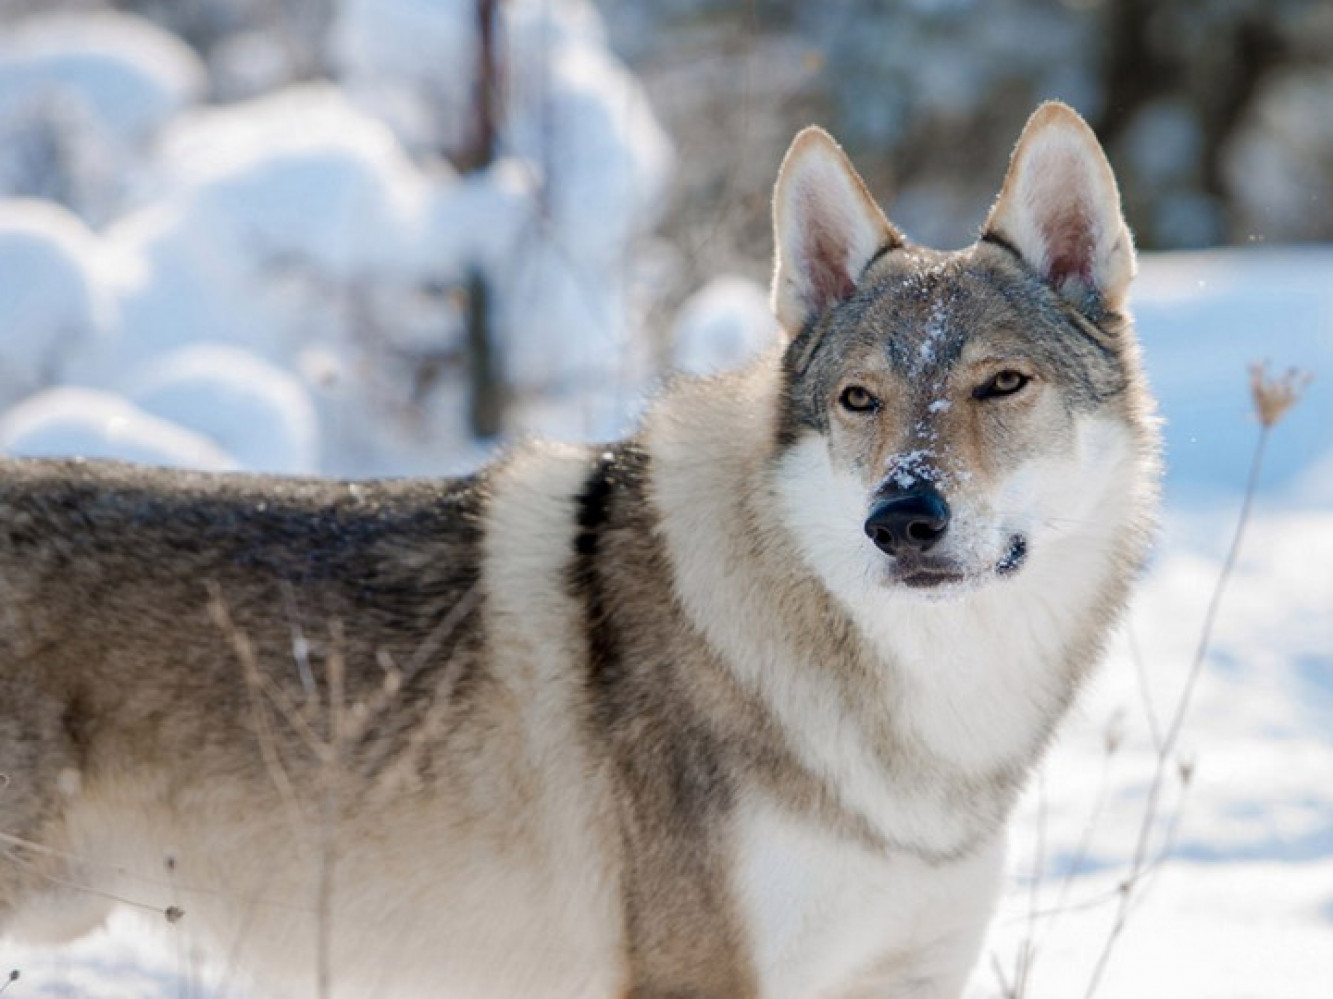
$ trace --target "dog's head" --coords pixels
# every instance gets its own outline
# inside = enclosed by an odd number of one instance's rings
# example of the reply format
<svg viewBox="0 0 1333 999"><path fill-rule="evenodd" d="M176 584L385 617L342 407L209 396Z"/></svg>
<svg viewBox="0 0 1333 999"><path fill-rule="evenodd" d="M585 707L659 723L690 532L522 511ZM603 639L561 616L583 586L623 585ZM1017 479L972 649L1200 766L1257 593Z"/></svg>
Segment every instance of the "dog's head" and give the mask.
<svg viewBox="0 0 1333 999"><path fill-rule="evenodd" d="M866 584L944 597L1021 575L1042 554L1053 559L1065 539L1114 549L1137 492L1152 489L1152 418L1124 300L1136 263L1113 174L1091 130L1070 108L1053 102L1036 111L1017 144L1003 188L976 244L947 254L911 245L885 218L839 147L824 131L811 128L797 136L782 166L774 197L776 252L773 292L774 311L790 340L784 355L777 487L783 511L809 562L835 589Z"/></svg>

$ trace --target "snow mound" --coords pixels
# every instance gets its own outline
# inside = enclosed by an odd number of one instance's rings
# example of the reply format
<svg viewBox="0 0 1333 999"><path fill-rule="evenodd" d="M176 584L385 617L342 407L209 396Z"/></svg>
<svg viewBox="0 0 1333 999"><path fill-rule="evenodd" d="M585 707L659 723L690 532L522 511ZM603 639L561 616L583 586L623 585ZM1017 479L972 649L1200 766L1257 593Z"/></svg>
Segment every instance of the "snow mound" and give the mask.
<svg viewBox="0 0 1333 999"><path fill-rule="evenodd" d="M66 387L42 391L0 415L0 452L23 457L73 457L122 460L147 464L213 470L235 470L238 463L207 438L137 409L120 396L100 390Z"/></svg>
<svg viewBox="0 0 1333 999"><path fill-rule="evenodd" d="M297 378L245 351L232 347L204 343L185 347L145 366L130 383L126 393L129 400L145 413L201 435L217 443L245 469L258 472L314 473L319 468L319 429L315 407Z"/></svg>
<svg viewBox="0 0 1333 999"><path fill-rule="evenodd" d="M0 331L0 408L61 378L69 362L106 323L106 304L99 284L100 262L96 237L70 212L48 201L0 201Z"/></svg>
<svg viewBox="0 0 1333 999"><path fill-rule="evenodd" d="M738 367L778 343L777 324L772 313L768 292L755 282L735 276L724 276L713 280L688 299L680 308L673 329L673 364L677 369L688 373L705 374Z"/></svg>
<svg viewBox="0 0 1333 999"><path fill-rule="evenodd" d="M118 222L106 235L120 257L142 260L148 279L125 285L121 299L122 341L112 363L131 367L158 353L200 340L233 344L290 370L314 339L342 354L353 329L371 338L383 331L447 330L446 303L425 301L420 294L421 227L433 188L452 184L451 177L429 183L407 158L387 127L354 108L334 87L318 84L295 87L265 98L182 116L164 135L159 166L169 189L156 205Z"/></svg>
<svg viewBox="0 0 1333 999"><path fill-rule="evenodd" d="M502 273L522 250L523 242L539 235L541 226L539 181L530 163L514 158L501 158L483 170L464 176L455 184L438 186L423 217L417 253L422 263L455 280L465 277L470 268L478 267L492 274Z"/></svg>
<svg viewBox="0 0 1333 999"><path fill-rule="evenodd" d="M544 217L551 236L570 256L614 262L627 240L650 226L663 202L673 163L672 147L636 79L606 48L600 17L591 4L578 0L517 0L499 7L497 51L503 77L504 106L498 117L500 155L525 159L541 184ZM347 89L358 102L392 125L409 149L461 154L476 145L474 95L478 41L475 4L468 0L344 0L333 31L333 48Z"/></svg>
<svg viewBox="0 0 1333 999"><path fill-rule="evenodd" d="M62 94L90 112L93 123L130 141L145 141L176 111L202 94L206 77L202 65L187 44L143 18L125 14L102 12L83 14L59 14L30 19L8 33L0 45L0 107L6 110L37 95Z"/></svg>
<svg viewBox="0 0 1333 999"><path fill-rule="evenodd" d="M646 380L649 364L642 338L634 244L650 230L664 201L673 161L672 148L637 81L607 49L599 15L586 0L517 0L497 7L496 56L502 77L493 162L456 183L436 184L417 247L416 269L464 294L474 274L485 283L491 332L511 388L510 431L549 429L551 419L574 437L602 437L623 431L625 413ZM331 36L342 83L358 104L389 123L409 151L475 161L478 157L474 104L479 40L476 5L457 0L343 0Z"/></svg>
<svg viewBox="0 0 1333 999"><path fill-rule="evenodd" d="M441 78L455 82L470 81L476 77L476 5L474 0L342 0L330 36L331 55L350 91L390 121L410 148L425 148L444 137L443 148L457 148L465 142L473 113L473 93L468 85L442 85Z"/></svg>
<svg viewBox="0 0 1333 999"><path fill-rule="evenodd" d="M551 224L566 249L591 260L613 263L632 239L655 224L664 200L675 158L670 141L656 119L637 80L610 53L584 42L558 48L549 55L550 77L541 83L547 98L513 108L508 127L507 148L541 166L545 177L545 195Z"/></svg>
<svg viewBox="0 0 1333 999"><path fill-rule="evenodd" d="M443 149L452 154L472 143L475 112L473 82L477 78L478 32L476 0L340 0L330 36L330 53L348 90L392 125L406 144L414 150ZM605 43L600 18L587 0L514 0L498 7L501 60L508 74L545 74L549 51L571 42ZM507 87L510 98L529 99Z"/></svg>
<svg viewBox="0 0 1333 999"><path fill-rule="evenodd" d="M43 16L29 19L0 39L0 190L13 195L39 195L60 201L96 222L111 217L127 195L132 170L140 168L149 143L168 119L203 93L206 76L201 63L185 43L136 16L102 12Z"/></svg>
<svg viewBox="0 0 1333 999"><path fill-rule="evenodd" d="M427 184L384 124L357 110L335 86L309 83L244 103L200 110L181 117L164 134L159 162L166 181L184 207L178 237L208 244L217 258L229 256L255 267L293 259L303 260L331 275L345 277L358 271L390 267L408 238L427 193Z"/></svg>

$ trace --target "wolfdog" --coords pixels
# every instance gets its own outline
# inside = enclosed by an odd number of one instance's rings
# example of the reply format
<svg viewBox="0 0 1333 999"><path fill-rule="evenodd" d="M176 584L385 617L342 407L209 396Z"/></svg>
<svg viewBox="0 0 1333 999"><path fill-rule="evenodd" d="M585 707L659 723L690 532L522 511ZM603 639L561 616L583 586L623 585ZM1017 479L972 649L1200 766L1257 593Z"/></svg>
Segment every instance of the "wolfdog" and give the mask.
<svg viewBox="0 0 1333 999"><path fill-rule="evenodd" d="M669 385L631 438L603 447L524 444L465 480L343 483L156 470L73 460L0 463L0 839L0 914L5 932L58 940L96 926L113 898L154 907L214 943L271 995L530 997L956 996L963 988L1000 885L1005 817L1120 612L1150 536L1158 471L1155 419L1125 303L1135 257L1112 172L1090 129L1068 106L1047 103L1029 121L979 241L956 253L912 245L887 221L835 141L814 127L796 136L775 184L774 311L786 342L744 371Z"/></svg>

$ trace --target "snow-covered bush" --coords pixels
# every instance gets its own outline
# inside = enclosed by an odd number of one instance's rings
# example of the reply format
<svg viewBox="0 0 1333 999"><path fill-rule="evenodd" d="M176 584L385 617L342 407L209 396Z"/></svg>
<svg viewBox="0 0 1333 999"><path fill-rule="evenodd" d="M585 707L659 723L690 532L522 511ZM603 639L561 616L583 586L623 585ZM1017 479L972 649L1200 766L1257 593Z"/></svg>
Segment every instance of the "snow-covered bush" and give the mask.
<svg viewBox="0 0 1333 999"><path fill-rule="evenodd" d="M199 342L146 363L126 385L125 395L141 412L197 433L216 443L245 468L260 472L314 473L320 468L319 418L306 390L297 378L244 350Z"/></svg>
<svg viewBox="0 0 1333 999"><path fill-rule="evenodd" d="M0 36L0 194L48 198L70 207L90 222L103 223L119 211L145 177L145 159L155 134L170 117L203 93L205 75L200 61L183 42L137 16L107 13L33 17Z"/></svg>
<svg viewBox="0 0 1333 999"><path fill-rule="evenodd" d="M102 281L103 267L97 237L71 212L52 202L36 200L0 201L0 409L67 376L71 361L107 330L110 304Z"/></svg>
<svg viewBox="0 0 1333 999"><path fill-rule="evenodd" d="M510 428L530 430L551 416L550 398L572 394L581 400L562 423L567 432L603 436L621 427L626 394L634 395L649 371L637 320L643 304L633 298L634 243L654 225L662 204L672 163L671 147L633 76L607 51L599 17L584 0L518 0L496 6L497 102L493 148L480 150L481 170L436 201L425 247L443 282L461 287L477 274L493 295L490 329L511 398ZM479 156L476 106L482 46L476 0L344 0L333 30L334 53L345 87L358 103L392 125L409 150L464 160Z"/></svg>
<svg viewBox="0 0 1333 999"><path fill-rule="evenodd" d="M0 415L0 452L13 455L117 459L157 465L223 471L237 469L237 462L208 438L141 411L116 394L88 388L60 387L39 392Z"/></svg>
<svg viewBox="0 0 1333 999"><path fill-rule="evenodd" d="M743 278L728 276L714 279L688 299L679 310L673 330L673 364L678 370L693 373L711 373L742 365L778 342L777 325L772 312L768 293L762 286Z"/></svg>
<svg viewBox="0 0 1333 999"><path fill-rule="evenodd" d="M606 51L599 18L589 3L516 0L496 7L502 97L493 109L495 140L481 164L464 156L477 100L478 4L471 0L348 0L327 8L338 16L327 36L335 80L292 85L230 104L203 105L205 66L178 38L130 15L64 14L31 19L0 40L0 133L13 126L15 171L6 174L0 145L0 184L70 204L99 230L37 208L0 212L0 306L14 331L0 341L0 405L59 382L123 395L122 403L208 438L246 467L355 475L453 470L475 458L474 372L478 333L483 337L509 409L502 428L516 432L555 422L563 433L600 436L622 429L626 410L652 374L643 331L645 281L637 279L634 249L656 220L670 171L671 148L631 73ZM237 8L231 33L219 11L201 11L212 90L232 97L292 75L294 63L276 50L251 61L262 11ZM414 103L434 115L423 132L405 126L400 110ZM246 431L268 421L284 428L254 450ZM35 161L22 143L38 134L54 138ZM29 135L30 108L60 107ZM111 403L102 397L94 425L107 425ZM98 454L122 439L102 434Z"/></svg>

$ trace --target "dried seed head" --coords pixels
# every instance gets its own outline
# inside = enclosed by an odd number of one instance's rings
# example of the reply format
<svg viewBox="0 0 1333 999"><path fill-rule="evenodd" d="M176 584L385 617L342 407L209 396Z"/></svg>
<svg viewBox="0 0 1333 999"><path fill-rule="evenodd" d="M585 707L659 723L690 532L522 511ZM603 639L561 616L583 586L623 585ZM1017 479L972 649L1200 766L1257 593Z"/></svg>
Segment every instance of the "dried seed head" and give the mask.
<svg viewBox="0 0 1333 999"><path fill-rule="evenodd" d="M1280 375L1269 375L1266 362L1250 364L1250 378L1252 399L1256 414L1264 427L1273 427L1300 398L1314 377L1310 372L1293 367Z"/></svg>
<svg viewBox="0 0 1333 999"><path fill-rule="evenodd" d="M1108 756L1114 754L1120 747L1124 738L1124 710L1116 710L1109 718L1103 733L1105 751Z"/></svg>
<svg viewBox="0 0 1333 999"><path fill-rule="evenodd" d="M1181 758L1177 764L1179 777L1183 785L1187 785L1191 782L1195 769L1195 762L1193 758Z"/></svg>

